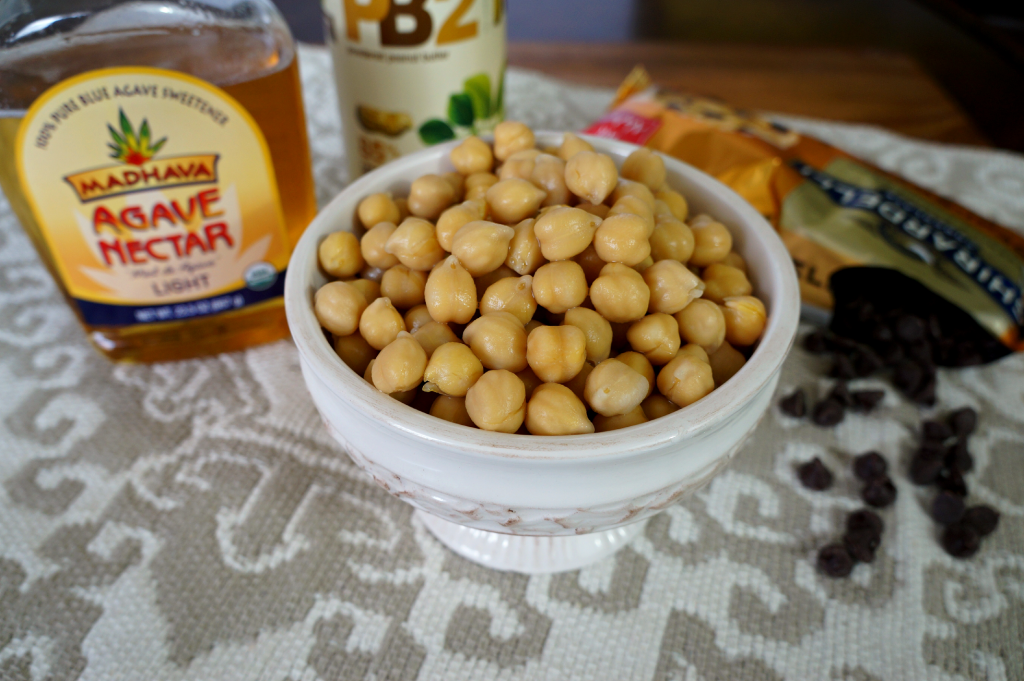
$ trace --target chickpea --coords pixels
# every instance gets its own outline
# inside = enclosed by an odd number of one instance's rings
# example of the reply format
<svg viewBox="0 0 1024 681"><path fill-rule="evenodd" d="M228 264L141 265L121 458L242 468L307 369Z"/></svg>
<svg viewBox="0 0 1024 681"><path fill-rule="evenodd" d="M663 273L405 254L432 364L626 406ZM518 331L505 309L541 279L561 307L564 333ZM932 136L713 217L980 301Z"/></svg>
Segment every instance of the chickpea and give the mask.
<svg viewBox="0 0 1024 681"><path fill-rule="evenodd" d="M603 219L609 215L610 207L603 204L579 203L576 207L600 218Z"/></svg>
<svg viewBox="0 0 1024 681"><path fill-rule="evenodd" d="M530 398L534 390L539 386L543 384L543 382L533 371L530 367L528 367L520 372L516 372L516 376L518 377L523 381L525 388L527 400Z"/></svg>
<svg viewBox="0 0 1024 681"><path fill-rule="evenodd" d="M482 276L474 278L478 299L482 299L485 294L487 289L496 282L504 278L517 277L517 273L507 266L503 265L497 269Z"/></svg>
<svg viewBox="0 0 1024 681"><path fill-rule="evenodd" d="M538 306L533 296L532 287L533 278L530 274L518 278L505 278L498 281L488 287L480 301L479 307L481 314L503 311L511 313L524 325L531 321Z"/></svg>
<svg viewBox="0 0 1024 681"><path fill-rule="evenodd" d="M733 241L731 234L725 226L705 215L700 215L689 224L694 238L694 249L688 263L700 267L705 267L713 263L718 262L725 258L732 248Z"/></svg>
<svg viewBox="0 0 1024 681"><path fill-rule="evenodd" d="M619 180L610 196L610 202L612 206L624 197L629 196L635 197L641 200L650 210L653 213L655 199L653 194L647 186L638 182L623 178Z"/></svg>
<svg viewBox="0 0 1024 681"><path fill-rule="evenodd" d="M535 147L535 138L531 129L523 123L515 121L504 121L496 126L494 130L494 157L503 162L518 152L531 149Z"/></svg>
<svg viewBox="0 0 1024 681"><path fill-rule="evenodd" d="M680 348L676 355L687 354L701 360L706 363L709 363L709 354L699 345L692 343L688 343Z"/></svg>
<svg viewBox="0 0 1024 681"><path fill-rule="evenodd" d="M410 309L405 313L404 318L405 325L408 332L413 334L427 322L434 321L429 312L429 310L425 304L421 304Z"/></svg>
<svg viewBox="0 0 1024 681"><path fill-rule="evenodd" d="M514 228L514 233L509 245L509 252L505 264L517 273L521 275L533 274L545 261L540 248L535 232L535 219L529 218L517 224Z"/></svg>
<svg viewBox="0 0 1024 681"><path fill-rule="evenodd" d="M703 347L706 351L713 352L718 348L725 337L726 326L722 309L715 303L701 299L697 299L674 315L679 327L680 336L689 343L694 343Z"/></svg>
<svg viewBox="0 0 1024 681"><path fill-rule="evenodd" d="M631 347L636 351L643 353L653 365L665 365L675 357L680 345L680 339L678 325L675 319L670 315L662 313L653 313L632 324L627 334Z"/></svg>
<svg viewBox="0 0 1024 681"><path fill-rule="evenodd" d="M525 421L526 427L531 434L553 436L594 433L594 425L588 418L586 406L570 389L557 383L544 383L534 390L527 405Z"/></svg>
<svg viewBox="0 0 1024 681"><path fill-rule="evenodd" d="M581 369L586 359L586 338L581 330L574 326L541 326L532 331L527 342L527 360L531 369L542 381L550 383L564 383L575 377Z"/></svg>
<svg viewBox="0 0 1024 681"><path fill-rule="evenodd" d="M339 231L330 234L321 242L318 248L318 257L321 268L329 275L336 278L345 278L353 276L362 269L365 263L360 252L360 243L354 234L346 231Z"/></svg>
<svg viewBox="0 0 1024 681"><path fill-rule="evenodd" d="M396 225L401 220L401 216L399 207L388 193L376 193L368 196L361 201L357 208L357 215L362 226L368 230L382 222L389 222Z"/></svg>
<svg viewBox="0 0 1024 681"><path fill-rule="evenodd" d="M447 258L429 274L425 287L424 294L427 308L432 319L439 322L468 323L473 317L477 308L476 286L472 276L463 266L454 254Z"/></svg>
<svg viewBox="0 0 1024 681"><path fill-rule="evenodd" d="M645 236L648 238L652 235L655 228L655 216L651 208L639 197L630 195L626 195L616 201L614 205L608 210L608 216L623 214L628 214L637 216L643 219L646 228L646 232Z"/></svg>
<svg viewBox="0 0 1024 681"><path fill-rule="evenodd" d="M702 278L705 284L705 289L703 297L713 301L719 304L723 304L725 299L731 297L747 296L751 294L752 287L744 272L736 268L719 263L715 263L703 269Z"/></svg>
<svg viewBox="0 0 1024 681"><path fill-rule="evenodd" d="M497 174L500 180L512 178L517 178L529 181L535 166L535 159L541 154L540 150L534 149L529 149L517 152L508 158L503 164Z"/></svg>
<svg viewBox="0 0 1024 681"><path fill-rule="evenodd" d="M656 195L654 208L653 212L656 220L659 218L670 218L675 219L675 216L669 205L664 201L660 199Z"/></svg>
<svg viewBox="0 0 1024 681"><path fill-rule="evenodd" d="M380 297L380 287L378 283L370 279L354 279L346 282L358 289L363 295L366 300L368 305L371 304Z"/></svg>
<svg viewBox="0 0 1024 681"><path fill-rule="evenodd" d="M653 420L669 414L681 408L659 393L654 393L646 398L641 404L644 413L648 420Z"/></svg>
<svg viewBox="0 0 1024 681"><path fill-rule="evenodd" d="M599 278L594 282L590 290L590 295L596 311L611 322L624 323L640 319L646 314L650 299L650 291L642 276L631 268L620 263L609 263L602 268Z"/></svg>
<svg viewBox="0 0 1024 681"><path fill-rule="evenodd" d="M611 157L606 155L590 151L580 151L566 161L565 177L566 185L572 193L590 203L595 204L601 204L614 190L618 181L618 172Z"/></svg>
<svg viewBox="0 0 1024 681"><path fill-rule="evenodd" d="M537 303L551 313L560 314L571 308L579 306L587 296L587 284L582 268L574 261L558 261L545 264L538 269L533 277L533 294Z"/></svg>
<svg viewBox="0 0 1024 681"><path fill-rule="evenodd" d="M365 298L357 288L346 282L335 281L326 284L318 289L314 297L314 312L321 326L336 336L346 336L355 332L358 327L360 317L367 306Z"/></svg>
<svg viewBox="0 0 1024 681"><path fill-rule="evenodd" d="M633 214L611 214L598 226L593 238L594 247L599 258L608 263L614 262L632 266L639 264L650 255L647 223L643 218Z"/></svg>
<svg viewBox="0 0 1024 681"><path fill-rule="evenodd" d="M535 186L528 181L517 178L512 178L501 180L486 190L486 201L495 220L504 224L512 224L517 223L535 214L547 195L545 191Z"/></svg>
<svg viewBox="0 0 1024 681"><path fill-rule="evenodd" d="M381 350L395 340L400 332L405 332L405 324L401 314L394 307L389 298L381 297L368 306L361 316L359 324L359 332L369 344L377 350Z"/></svg>
<svg viewBox="0 0 1024 681"><path fill-rule="evenodd" d="M727 297L721 310L724 316L725 328L725 337L732 345L743 347L749 346L756 342L762 334L767 322L767 313L764 305L758 298L751 296Z"/></svg>
<svg viewBox="0 0 1024 681"><path fill-rule="evenodd" d="M612 331L610 323L595 311L582 307L576 307L566 311L562 325L570 325L579 329L584 334L586 341L586 360L597 363L609 358L612 339Z"/></svg>
<svg viewBox="0 0 1024 681"><path fill-rule="evenodd" d="M703 294L704 284L701 280L683 265L674 260L659 260L646 269L641 275L650 290L649 310L673 315L683 309Z"/></svg>
<svg viewBox="0 0 1024 681"><path fill-rule="evenodd" d="M669 208L676 219L684 222L688 216L688 203L683 195L665 186L654 192L656 199L664 202Z"/></svg>
<svg viewBox="0 0 1024 681"><path fill-rule="evenodd" d="M714 384L711 368L708 364L690 355L679 355L663 368L659 374L657 379L659 391L677 406L684 407L690 405L714 390Z"/></svg>
<svg viewBox="0 0 1024 681"><path fill-rule="evenodd" d="M653 266L654 262L652 258L649 256L639 263L633 266L633 269L642 275L643 275L646 270Z"/></svg>
<svg viewBox="0 0 1024 681"><path fill-rule="evenodd" d="M478 220L465 224L454 236L452 252L473 277L478 277L493 271L502 265L507 258L510 242L515 233L512 227L488 221Z"/></svg>
<svg viewBox="0 0 1024 681"><path fill-rule="evenodd" d="M721 262L721 264L730 266L740 270L746 275L748 271L745 259L739 254L731 250Z"/></svg>
<svg viewBox="0 0 1024 681"><path fill-rule="evenodd" d="M411 217L403 221L391 235L385 243L385 251L397 257L401 264L413 270L428 271L447 255L440 246L436 238L434 225L427 221L416 217Z"/></svg>
<svg viewBox="0 0 1024 681"><path fill-rule="evenodd" d="M628 366L645 378L648 382L648 388L647 393L648 397L654 390L655 386L655 371L653 366L646 356L639 352L633 351L629 351L620 354L614 358Z"/></svg>
<svg viewBox="0 0 1024 681"><path fill-rule="evenodd" d="M650 238L651 254L655 261L666 260L675 260L686 265L693 253L695 244L694 235L690 228L681 221L671 218L657 220L655 228Z"/></svg>
<svg viewBox="0 0 1024 681"><path fill-rule="evenodd" d="M465 188L465 199L485 202L486 191L500 180L495 174L488 172L475 173L467 177L464 184Z"/></svg>
<svg viewBox="0 0 1024 681"><path fill-rule="evenodd" d="M621 171L622 177L644 184L653 191L661 187L665 183L666 172L664 162L658 154L646 148L640 148L630 154L623 163Z"/></svg>
<svg viewBox="0 0 1024 681"><path fill-rule="evenodd" d="M469 415L475 425L484 430L509 433L515 433L523 423L525 415L525 402L526 398L525 387L520 379L513 372L498 369L486 372L467 392L465 404Z"/></svg>
<svg viewBox="0 0 1024 681"><path fill-rule="evenodd" d="M381 282L385 270L378 267L373 267L366 265L359 273L360 278L373 281L379 284Z"/></svg>
<svg viewBox="0 0 1024 681"><path fill-rule="evenodd" d="M592 285L595 280L600 276L601 269L607 264L597 253L594 244L592 243L584 251L573 258L574 262L578 263L584 271L585 279L588 285Z"/></svg>
<svg viewBox="0 0 1024 681"><path fill-rule="evenodd" d="M585 387L587 379L595 367L594 363L589 362L585 362L579 373L572 379L564 384L568 388L574 393L578 399L585 402Z"/></svg>
<svg viewBox="0 0 1024 681"><path fill-rule="evenodd" d="M451 207L444 211L438 219L435 232L439 245L445 250L451 253L455 235L462 226L474 221L483 220L486 214L486 206L482 200L467 200L460 204Z"/></svg>
<svg viewBox="0 0 1024 681"><path fill-rule="evenodd" d="M494 157L490 145L476 136L470 136L450 151L450 160L457 171L467 176L476 173L489 172L493 166Z"/></svg>
<svg viewBox="0 0 1024 681"><path fill-rule="evenodd" d="M557 155L564 161L568 161L577 153L581 151L586 151L593 152L594 148L591 144L572 133L565 133L561 144L557 151Z"/></svg>
<svg viewBox="0 0 1024 681"><path fill-rule="evenodd" d="M716 386L721 386L739 371L745 364L746 358L726 340L715 352L710 355L708 361L712 369L713 378Z"/></svg>
<svg viewBox="0 0 1024 681"><path fill-rule="evenodd" d="M630 411L621 415L610 416L596 415L593 423L597 432L606 432L644 423L648 422L648 418L642 408L641 404Z"/></svg>
<svg viewBox="0 0 1024 681"><path fill-rule="evenodd" d="M534 231L544 257L550 261L566 260L583 252L593 241L595 231L601 223L601 219L580 209L562 206L553 208L537 219L534 225Z"/></svg>
<svg viewBox="0 0 1024 681"><path fill-rule="evenodd" d="M545 326L540 320L536 319L532 319L526 324L524 328L528 336L530 332L534 329L540 326Z"/></svg>
<svg viewBox="0 0 1024 681"><path fill-rule="evenodd" d="M536 185L546 191L547 195L541 206L567 205L575 199L565 184L565 162L560 158L547 154L541 154L535 159L532 173L528 179Z"/></svg>
<svg viewBox="0 0 1024 681"><path fill-rule="evenodd" d="M483 365L467 345L457 341L446 343L436 348L430 357L424 373L425 384L423 390L431 392L438 392L445 395L462 397L484 373Z"/></svg>
<svg viewBox="0 0 1024 681"><path fill-rule="evenodd" d="M459 338L451 328L447 324L434 321L430 321L423 325L415 331L413 335L416 340L424 349L428 358L432 357L434 351L439 347L447 343L454 342L459 342Z"/></svg>
<svg viewBox="0 0 1024 681"><path fill-rule="evenodd" d="M335 337L334 346L335 351L345 364L359 375L364 374L370 361L376 357L377 352L358 332L345 336Z"/></svg>
<svg viewBox="0 0 1024 681"><path fill-rule="evenodd" d="M442 174L442 176L449 184L452 188L454 195L452 203L454 204L462 201L465 191L465 180L464 176L457 172L447 172Z"/></svg>
<svg viewBox="0 0 1024 681"><path fill-rule="evenodd" d="M424 350L411 334L401 331L397 338L382 350L375 360L372 367L371 376L374 386L382 392L390 394L414 389L422 382L423 374L427 364L427 357Z"/></svg>
<svg viewBox="0 0 1024 681"><path fill-rule="evenodd" d="M507 312L496 312L481 316L469 324L463 333L463 339L480 359L484 367L491 369L503 369L516 373L527 367L527 338L523 324L514 316Z"/></svg>
<svg viewBox="0 0 1024 681"><path fill-rule="evenodd" d="M408 206L408 200L404 197L400 197L393 200L399 212L399 217L395 224L399 224L411 215Z"/></svg>
<svg viewBox="0 0 1024 681"><path fill-rule="evenodd" d="M427 276L426 272L415 270L400 264L385 271L380 283L381 295L388 297L397 309L406 310L425 302L424 293Z"/></svg>
<svg viewBox="0 0 1024 681"><path fill-rule="evenodd" d="M416 387L407 391L403 391L389 394L389 396L407 405L411 405L420 391ZM369 383L373 384L372 377L372 366L376 363L376 359L374 359L369 362L364 378Z"/></svg>
<svg viewBox="0 0 1024 681"><path fill-rule="evenodd" d="M605 416L613 416L627 413L639 405L647 395L650 387L647 379L622 362L615 359L607 359L596 366L587 379L584 392L586 401L594 411Z"/></svg>
<svg viewBox="0 0 1024 681"><path fill-rule="evenodd" d="M433 174L428 174L420 177L412 182L408 199L408 206L412 215L429 220L436 220L446 208L455 203L456 193L453 187L444 177Z"/></svg>
<svg viewBox="0 0 1024 681"><path fill-rule="evenodd" d="M431 415L452 423L473 428L476 427L469 415L465 405L465 398L441 395L437 397L432 404L429 413Z"/></svg>
<svg viewBox="0 0 1024 681"><path fill-rule="evenodd" d="M387 241L397 228L396 224L384 221L375 225L364 234L360 242L360 249L362 258L367 265L378 268L387 269L399 264L399 259L385 250Z"/></svg>

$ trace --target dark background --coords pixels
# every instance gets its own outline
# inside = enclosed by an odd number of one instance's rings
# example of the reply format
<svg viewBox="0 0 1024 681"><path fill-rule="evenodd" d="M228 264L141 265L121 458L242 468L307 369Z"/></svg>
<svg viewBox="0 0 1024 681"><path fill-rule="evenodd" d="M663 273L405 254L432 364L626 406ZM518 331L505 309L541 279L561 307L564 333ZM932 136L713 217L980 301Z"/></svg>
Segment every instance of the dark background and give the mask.
<svg viewBox="0 0 1024 681"><path fill-rule="evenodd" d="M754 45L874 48L908 54L923 66L968 114L992 145L1024 152L1024 0L768 0L507 0L509 41L534 42L594 42L673 41ZM274 0L288 20L297 39L307 42L322 42L320 0ZM632 66L623 64L623 76Z"/></svg>

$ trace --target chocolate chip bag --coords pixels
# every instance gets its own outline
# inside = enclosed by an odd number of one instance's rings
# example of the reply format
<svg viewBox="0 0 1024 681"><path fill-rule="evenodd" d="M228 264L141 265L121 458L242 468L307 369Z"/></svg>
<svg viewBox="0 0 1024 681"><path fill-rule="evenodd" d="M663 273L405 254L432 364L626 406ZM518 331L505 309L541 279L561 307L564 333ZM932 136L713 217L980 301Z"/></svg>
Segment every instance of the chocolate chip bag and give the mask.
<svg viewBox="0 0 1024 681"><path fill-rule="evenodd" d="M865 298L876 304L883 299L891 313L928 311L922 315L944 315L938 320L964 337L984 336L982 362L1024 347L1024 238L963 208L820 141L794 132L759 116L707 98L678 94L653 85L643 67L637 67L620 87L611 109L584 133L638 143L674 156L715 176L743 196L775 226L791 254L799 276L805 310L824 316L838 305L852 305L863 311ZM877 286L879 268L886 270L885 287ZM950 364L960 363L951 349ZM907 291L897 290L903 280Z"/></svg>

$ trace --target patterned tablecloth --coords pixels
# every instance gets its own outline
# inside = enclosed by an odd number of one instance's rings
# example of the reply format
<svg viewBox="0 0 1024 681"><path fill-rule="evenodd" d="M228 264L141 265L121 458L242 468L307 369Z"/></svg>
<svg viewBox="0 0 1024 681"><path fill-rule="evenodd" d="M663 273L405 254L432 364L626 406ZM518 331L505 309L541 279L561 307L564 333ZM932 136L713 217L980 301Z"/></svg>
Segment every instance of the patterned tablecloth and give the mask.
<svg viewBox="0 0 1024 681"><path fill-rule="evenodd" d="M493 572L457 557L441 546L401 503L371 483L329 439L302 384L294 345L284 342L198 361L150 366L114 366L93 352L2 198L0 200L0 679L266 680L503 679L704 679L1022 679L1024 667L1024 356L1009 357L991 366L941 374L937 409L923 412L891 391L875 414L850 416L835 430L794 422L773 408L732 466L702 491L650 521L642 535L614 557L577 572L531 577ZM930 144L865 127L779 117L799 130L811 133L1008 225L1024 229L1024 159L1012 154ZM942 552L924 506L929 498L903 475L921 416L961 405L974 405L982 416L971 446L977 466L968 476L972 497L1001 511L1001 525L972 560L955 560ZM878 558L843 581L823 577L814 568L815 549L837 537L845 513L860 506L849 466L851 454L877 448L897 471L898 501L883 513L887 526ZM581 88L512 69L508 81L509 116L538 128L579 129L602 112L611 91ZM339 128L327 53L304 48L303 71L319 200L326 203L344 184ZM823 359L796 349L785 366L779 392L801 385L827 391ZM820 456L838 475L828 493L806 492L795 479L793 463Z"/></svg>

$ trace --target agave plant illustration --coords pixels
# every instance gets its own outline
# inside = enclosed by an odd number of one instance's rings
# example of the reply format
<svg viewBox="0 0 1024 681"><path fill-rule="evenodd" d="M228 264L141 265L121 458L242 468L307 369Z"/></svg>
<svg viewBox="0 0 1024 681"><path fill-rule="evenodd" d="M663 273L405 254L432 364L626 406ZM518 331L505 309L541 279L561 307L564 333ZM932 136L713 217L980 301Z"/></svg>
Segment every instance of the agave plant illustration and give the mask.
<svg viewBox="0 0 1024 681"><path fill-rule="evenodd" d="M166 136L155 143L151 143L151 135L148 120L143 119L137 135L123 110L119 110L120 134L113 126L108 124L110 134L114 142L108 143L108 147L112 150L111 157L124 163L134 165L142 165L157 153L167 140Z"/></svg>

